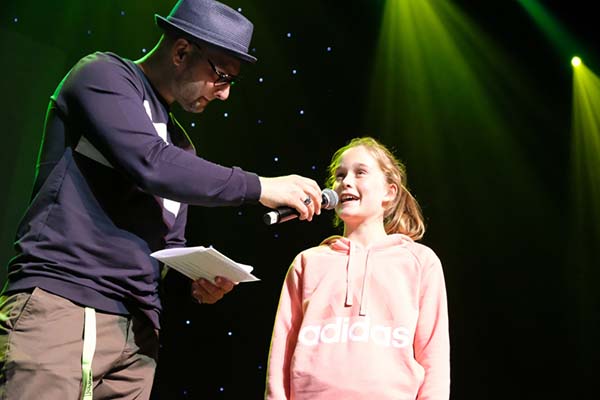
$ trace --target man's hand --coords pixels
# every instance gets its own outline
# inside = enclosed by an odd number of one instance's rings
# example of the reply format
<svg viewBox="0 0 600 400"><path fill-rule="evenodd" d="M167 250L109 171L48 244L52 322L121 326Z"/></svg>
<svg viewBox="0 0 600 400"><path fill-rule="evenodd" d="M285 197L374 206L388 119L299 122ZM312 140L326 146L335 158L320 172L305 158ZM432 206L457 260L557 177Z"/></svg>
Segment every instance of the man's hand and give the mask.
<svg viewBox="0 0 600 400"><path fill-rule="evenodd" d="M273 209L283 206L287 206L296 209L299 214L299 219L311 221L314 214L319 215L321 211L321 203L322 199L320 186L314 180L297 175L287 175L289 176L275 177L271 178L259 177L261 185L261 190L260 203L269 208Z"/></svg>
<svg viewBox="0 0 600 400"><path fill-rule="evenodd" d="M233 282L225 278L220 277L216 277L214 284L203 278L197 280L192 282L192 296L200 303L213 304L220 300L226 294L232 290L235 285Z"/></svg>

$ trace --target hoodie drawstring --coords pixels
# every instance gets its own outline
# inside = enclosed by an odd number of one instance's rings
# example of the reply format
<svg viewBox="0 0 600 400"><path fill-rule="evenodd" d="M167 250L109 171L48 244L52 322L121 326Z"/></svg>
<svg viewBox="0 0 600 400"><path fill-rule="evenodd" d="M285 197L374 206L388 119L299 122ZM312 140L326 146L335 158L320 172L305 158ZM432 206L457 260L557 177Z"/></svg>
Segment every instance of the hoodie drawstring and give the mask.
<svg viewBox="0 0 600 400"><path fill-rule="evenodd" d="M346 285L345 306L353 306L353 273L357 268L362 269L362 283L359 312L359 316L366 316L368 312L368 301L370 289L370 278L372 266L368 265L372 262L369 259L373 252L377 253L394 246L405 246L406 243L413 242L411 238L402 234L390 234L385 238L364 248L341 236L332 236L324 240L321 244L329 246L331 250L347 256L346 275ZM363 262L362 252L366 253ZM358 263L362 265L354 265Z"/></svg>
<svg viewBox="0 0 600 400"><path fill-rule="evenodd" d="M346 282L346 293L345 306L352 306L353 302L352 279L352 273L351 275L352 267L352 258L351 256L353 252L352 249L354 245L351 242L348 251L348 256Z"/></svg>
<svg viewBox="0 0 600 400"><path fill-rule="evenodd" d="M358 267L354 265L357 262L356 257L356 246L351 242L348 248L348 258L346 270L346 291L345 306L353 306L353 270ZM361 267L364 269L360 301L359 315L366 316L367 312L368 288L368 282L370 273L369 262L369 251L367 251L364 263Z"/></svg>
<svg viewBox="0 0 600 400"><path fill-rule="evenodd" d="M365 259L364 273L363 280L361 295L361 300L359 312L359 316L366 316L367 312L368 294L368 283L370 275L369 260L369 253L368 250Z"/></svg>

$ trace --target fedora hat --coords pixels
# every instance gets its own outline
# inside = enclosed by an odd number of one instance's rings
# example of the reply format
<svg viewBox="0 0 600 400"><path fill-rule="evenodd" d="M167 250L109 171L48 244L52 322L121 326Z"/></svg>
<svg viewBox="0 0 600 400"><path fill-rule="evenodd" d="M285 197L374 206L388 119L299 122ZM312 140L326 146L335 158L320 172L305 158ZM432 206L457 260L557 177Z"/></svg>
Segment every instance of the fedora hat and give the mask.
<svg viewBox="0 0 600 400"><path fill-rule="evenodd" d="M222 3L212 0L179 0L166 18L155 13L155 22L162 30L183 34L191 38L207 43L230 53L241 60L254 63L258 59L247 53L253 32L253 24L239 12Z"/></svg>

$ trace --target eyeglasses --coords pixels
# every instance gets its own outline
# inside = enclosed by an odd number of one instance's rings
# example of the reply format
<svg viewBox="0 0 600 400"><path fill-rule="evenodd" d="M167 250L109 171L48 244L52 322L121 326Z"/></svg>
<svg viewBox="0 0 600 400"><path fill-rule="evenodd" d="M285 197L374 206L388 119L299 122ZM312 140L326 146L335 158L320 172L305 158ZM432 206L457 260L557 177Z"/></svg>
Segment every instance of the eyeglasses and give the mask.
<svg viewBox="0 0 600 400"><path fill-rule="evenodd" d="M189 42L199 50L203 58L205 58L208 63L213 71L218 77L214 82L214 86L222 86L228 84L232 86L238 81L239 81L240 77L235 75L224 73L218 70L215 65L211 60L204 56L204 52L202 48L197 44L193 42Z"/></svg>
<svg viewBox="0 0 600 400"><path fill-rule="evenodd" d="M213 82L217 86L228 84L233 86L238 80L239 82L239 76L224 73L218 70L217 69L214 64L211 60L205 57L206 60L209 64L214 73L219 77Z"/></svg>

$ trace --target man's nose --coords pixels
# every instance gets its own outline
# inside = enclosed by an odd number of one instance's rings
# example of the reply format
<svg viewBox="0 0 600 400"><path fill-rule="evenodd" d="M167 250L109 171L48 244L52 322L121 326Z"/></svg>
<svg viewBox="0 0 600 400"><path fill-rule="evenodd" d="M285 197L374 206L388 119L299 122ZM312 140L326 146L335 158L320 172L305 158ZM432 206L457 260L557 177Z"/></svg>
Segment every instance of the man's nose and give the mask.
<svg viewBox="0 0 600 400"><path fill-rule="evenodd" d="M231 85L229 84L224 84L226 85L218 86L216 91L215 92L215 97L219 99L219 100L226 101L229 96Z"/></svg>

